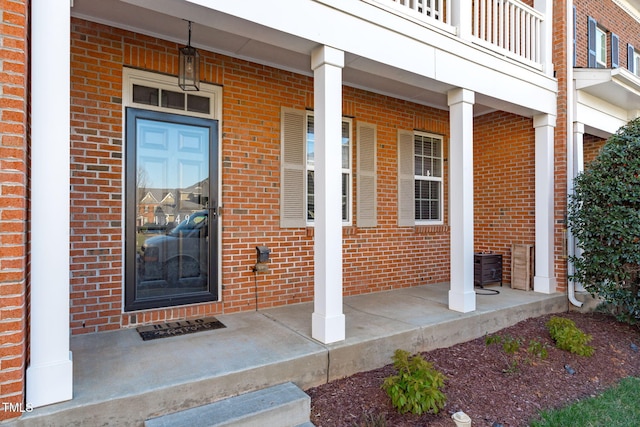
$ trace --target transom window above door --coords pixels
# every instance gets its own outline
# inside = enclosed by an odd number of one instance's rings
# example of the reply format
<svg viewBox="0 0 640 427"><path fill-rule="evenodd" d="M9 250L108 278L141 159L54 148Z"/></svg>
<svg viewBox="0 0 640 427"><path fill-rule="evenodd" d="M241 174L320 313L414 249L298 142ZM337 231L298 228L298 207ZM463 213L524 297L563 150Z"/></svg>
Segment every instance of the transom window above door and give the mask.
<svg viewBox="0 0 640 427"><path fill-rule="evenodd" d="M123 105L150 110L218 120L221 116L221 87L203 82L197 94L184 92L177 86L177 77L125 67L123 71Z"/></svg>

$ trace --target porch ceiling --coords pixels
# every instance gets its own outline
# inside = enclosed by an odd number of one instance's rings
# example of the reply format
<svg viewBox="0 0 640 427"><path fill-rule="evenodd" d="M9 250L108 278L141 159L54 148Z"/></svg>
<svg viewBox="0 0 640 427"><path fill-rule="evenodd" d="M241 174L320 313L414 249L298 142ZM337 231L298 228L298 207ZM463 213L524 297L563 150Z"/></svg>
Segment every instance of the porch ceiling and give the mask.
<svg viewBox="0 0 640 427"><path fill-rule="evenodd" d="M208 9L206 17L200 16L192 6L185 3L178 9L174 0L154 0L151 5L154 9L138 6L126 0L73 0L72 16L160 38L182 44L186 44L187 30L186 19L192 20L192 45L200 49L219 53L310 76L311 51L318 46L316 42L298 37L226 14ZM453 87L449 85L346 52L343 80L346 85L364 89L448 111L446 92ZM493 99L477 94L474 114L478 116L497 109L503 109L530 117L531 111L520 111L517 106L502 104ZM161 10L175 12L171 14L157 12Z"/></svg>

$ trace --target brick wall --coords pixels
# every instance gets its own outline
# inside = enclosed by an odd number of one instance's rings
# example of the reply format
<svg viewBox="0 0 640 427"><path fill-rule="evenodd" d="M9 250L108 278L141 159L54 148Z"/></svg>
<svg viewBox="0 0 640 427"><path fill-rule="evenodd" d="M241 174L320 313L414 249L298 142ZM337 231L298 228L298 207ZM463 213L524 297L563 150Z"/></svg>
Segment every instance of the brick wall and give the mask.
<svg viewBox="0 0 640 427"><path fill-rule="evenodd" d="M595 159L606 142L606 140L586 133L583 137L583 155L585 168L589 166L587 165Z"/></svg>
<svg viewBox="0 0 640 427"><path fill-rule="evenodd" d="M572 22L567 22L567 0L553 1L553 15L554 21L553 30L552 53L554 70L557 78L558 86L556 126L554 133L554 264L557 291L565 291L567 287L567 257L566 249L567 245L566 236L567 186L567 145L569 129L573 129L573 124L568 125L567 106L567 92L568 84L567 80L568 66L567 47L567 41L566 37L568 25L572 25Z"/></svg>
<svg viewBox="0 0 640 427"><path fill-rule="evenodd" d="M2 249L0 256L0 421L21 415L19 411L11 411L5 404L23 404L27 346L26 312L27 258L27 211L28 149L27 128L28 119L27 98L27 32L27 2L18 0L12 1L2 2L0 34L0 139L0 243Z"/></svg>
<svg viewBox="0 0 640 427"><path fill-rule="evenodd" d="M503 112L495 112L478 117L474 124L474 190L475 240L476 250L497 252L503 255L503 282L510 283L511 278L511 244L535 244L535 148L533 142L534 136L533 120Z"/></svg>
<svg viewBox="0 0 640 427"><path fill-rule="evenodd" d="M640 23L637 21L611 0L574 0L577 11L577 67L587 67L588 61L588 50L587 25L589 16L595 19L608 33L607 39L607 66L611 68L611 38L610 33L612 32L619 36L619 50L620 54L619 59L621 68L627 68L627 44L633 45L636 50L640 49Z"/></svg>
<svg viewBox="0 0 640 427"><path fill-rule="evenodd" d="M280 114L282 107L301 109L313 108L313 78L217 54L202 52L203 81L223 85L222 152L222 302L122 314L122 245L123 161L121 81L123 65L172 74L177 72L177 44L75 19L72 23L72 124L72 216L71 220L72 262L71 326L73 333L95 332L143 323L256 309L256 284L258 308L309 301L313 299L313 228L281 229L279 220ZM343 230L344 295L350 295L416 285L446 282L449 276L449 231L447 226L423 227L397 227L397 131L414 129L445 135L445 157L448 150L448 112L348 87L343 87L343 114L353 118L353 141L358 121L377 125L378 173L378 227L371 229L358 228L356 224ZM496 112L479 119L478 149L491 145L502 153L501 157L481 157L480 167L490 171L494 185L498 185L498 179L530 167L531 153L523 153L533 146L531 120ZM501 219L511 223L509 229L526 241L533 232L531 221L521 219L523 212L513 207L508 192L499 196L510 209L502 212ZM255 245L266 245L272 250L268 273L254 273ZM520 191L525 198L532 198L533 187L512 176L511 187ZM495 246L485 233L476 240L479 247ZM501 125L514 140L500 140L501 134L491 131ZM353 144L354 165L357 151Z"/></svg>

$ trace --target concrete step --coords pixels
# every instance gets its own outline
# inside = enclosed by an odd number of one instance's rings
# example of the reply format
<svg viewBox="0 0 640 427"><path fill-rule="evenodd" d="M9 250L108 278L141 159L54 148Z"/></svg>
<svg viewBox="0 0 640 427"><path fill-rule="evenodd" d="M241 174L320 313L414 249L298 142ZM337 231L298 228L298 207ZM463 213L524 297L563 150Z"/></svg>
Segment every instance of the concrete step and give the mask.
<svg viewBox="0 0 640 427"><path fill-rule="evenodd" d="M309 422L310 408L310 397L294 384L289 382L256 391L240 395L201 406L153 418L145 421L145 427L269 427L309 427L314 425Z"/></svg>

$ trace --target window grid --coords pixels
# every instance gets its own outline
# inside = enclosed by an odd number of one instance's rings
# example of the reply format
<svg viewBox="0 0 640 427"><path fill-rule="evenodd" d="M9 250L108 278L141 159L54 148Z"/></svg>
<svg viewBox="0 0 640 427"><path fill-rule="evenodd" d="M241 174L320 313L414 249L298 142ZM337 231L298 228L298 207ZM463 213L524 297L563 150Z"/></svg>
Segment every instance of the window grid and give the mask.
<svg viewBox="0 0 640 427"><path fill-rule="evenodd" d="M415 220L419 223L425 223L442 222L443 204L442 190L443 178L442 138L437 136L420 133L414 134L415 188Z"/></svg>

